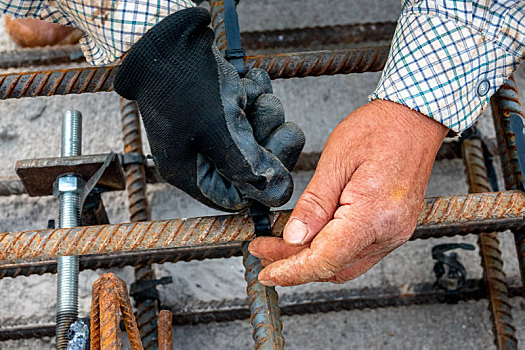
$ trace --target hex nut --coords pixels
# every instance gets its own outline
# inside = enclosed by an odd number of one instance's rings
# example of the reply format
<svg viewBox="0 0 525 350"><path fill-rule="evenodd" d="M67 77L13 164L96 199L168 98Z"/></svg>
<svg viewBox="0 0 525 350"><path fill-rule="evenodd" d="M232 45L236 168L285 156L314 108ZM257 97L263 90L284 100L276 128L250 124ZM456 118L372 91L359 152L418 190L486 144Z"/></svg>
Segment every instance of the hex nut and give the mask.
<svg viewBox="0 0 525 350"><path fill-rule="evenodd" d="M60 177L54 182L53 189L53 195L56 197L60 196L61 193L70 192L81 194L84 186L85 182L81 177L74 175L66 175Z"/></svg>

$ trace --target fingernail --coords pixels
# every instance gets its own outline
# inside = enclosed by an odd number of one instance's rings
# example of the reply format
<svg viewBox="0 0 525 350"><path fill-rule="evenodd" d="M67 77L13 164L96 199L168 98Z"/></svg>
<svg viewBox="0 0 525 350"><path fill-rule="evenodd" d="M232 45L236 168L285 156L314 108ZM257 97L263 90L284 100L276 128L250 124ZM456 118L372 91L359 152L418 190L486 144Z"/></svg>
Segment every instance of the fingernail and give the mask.
<svg viewBox="0 0 525 350"><path fill-rule="evenodd" d="M291 244L296 244L298 245L303 243L306 238L308 234L308 228L306 224L297 219L291 219L287 224L285 228L285 232L284 237L287 242Z"/></svg>
<svg viewBox="0 0 525 350"><path fill-rule="evenodd" d="M276 284L270 281L263 280L259 280L260 283L268 287L272 287L276 286Z"/></svg>

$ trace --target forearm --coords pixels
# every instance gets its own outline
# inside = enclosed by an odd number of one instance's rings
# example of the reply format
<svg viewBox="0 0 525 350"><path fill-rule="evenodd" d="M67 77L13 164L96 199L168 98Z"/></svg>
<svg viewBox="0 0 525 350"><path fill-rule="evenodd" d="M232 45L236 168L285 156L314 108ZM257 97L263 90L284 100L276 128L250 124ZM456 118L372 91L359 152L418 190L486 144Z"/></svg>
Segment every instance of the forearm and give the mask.
<svg viewBox="0 0 525 350"><path fill-rule="evenodd" d="M14 17L32 17L68 26L73 26L83 31L86 35L81 39L80 44L87 60L90 64L97 65L107 64L116 61L136 43L143 35L164 18L170 14L195 5L191 0L147 0L139 2L128 0L113 2L106 2L82 0L58 0L54 1L48 0L41 1L15 0L10 1L0 0L0 8L4 13Z"/></svg>

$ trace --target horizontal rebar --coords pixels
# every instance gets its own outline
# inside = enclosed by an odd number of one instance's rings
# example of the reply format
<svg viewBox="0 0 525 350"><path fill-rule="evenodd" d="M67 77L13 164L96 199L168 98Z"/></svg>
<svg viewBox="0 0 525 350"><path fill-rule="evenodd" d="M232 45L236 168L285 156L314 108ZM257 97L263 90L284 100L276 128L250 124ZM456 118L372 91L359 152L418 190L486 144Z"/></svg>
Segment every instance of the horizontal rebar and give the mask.
<svg viewBox="0 0 525 350"><path fill-rule="evenodd" d="M18 176L7 176L5 177L0 177L0 196L5 196L26 194L27 192ZM297 163L294 169L294 172L305 171L311 171L315 170L321 154L320 152L306 152L301 154ZM457 141L452 141L443 143L436 157L436 160L452 159L461 158L461 143ZM154 164L149 162L146 170L147 182L151 184L164 182L158 173ZM498 154L494 138L486 140L486 142L488 147L492 154Z"/></svg>
<svg viewBox="0 0 525 350"><path fill-rule="evenodd" d="M84 55L79 45L58 45L56 46L29 48L0 52L0 68L23 67L33 65L44 65L76 62L80 61L84 61Z"/></svg>
<svg viewBox="0 0 525 350"><path fill-rule="evenodd" d="M241 244L239 242L216 245L212 247L201 246L197 247L176 248L142 251L130 251L110 254L94 255L85 255L79 257L79 270L90 270L116 268L120 268L126 266L133 266L137 267L155 264L162 264L168 262L174 263L180 261L185 261L211 259L226 258L241 255ZM57 273L57 259L40 259L38 260L18 261L10 263L0 263L0 278L35 275L41 275L47 273Z"/></svg>
<svg viewBox="0 0 525 350"><path fill-rule="evenodd" d="M283 294L279 302L282 316L287 316L347 310L375 309L389 307L446 303L445 291L437 287L432 283L418 283L406 285L351 289L334 291L324 291L305 293ZM218 300L214 301L185 304L181 307L172 308L174 325L183 325L216 322L224 322L247 319L251 316L247 299L240 299ZM54 324L34 324L34 320L29 324L4 327L0 328L0 340L35 338L54 335ZM485 284L483 280L468 280L457 296L460 301L481 300L487 297ZM525 297L525 291L517 280L508 280L509 292L510 297ZM25 321L19 319L20 324Z"/></svg>
<svg viewBox="0 0 525 350"><path fill-rule="evenodd" d="M77 255L104 254L117 252L213 245L253 239L253 224L248 216L242 215L223 216L146 222L36 231L0 233L0 262L9 262L28 259L49 258L65 255ZM518 229L524 227L525 201L525 193L518 191L507 191L494 193L462 195L426 199L418 221L418 225L412 239L422 239L473 233ZM272 231L276 235L281 235L285 224L289 217L290 211L272 212Z"/></svg>
<svg viewBox="0 0 525 350"><path fill-rule="evenodd" d="M246 65L251 68L261 68L267 70L272 79L354 73L378 71L384 68L390 47L383 46L369 48L326 51L321 51L268 55L246 56ZM73 94L113 91L113 83L119 67L118 66L89 67L4 74L0 74L0 99Z"/></svg>
<svg viewBox="0 0 525 350"><path fill-rule="evenodd" d="M331 45L347 45L365 42L382 41L389 41L393 36L396 26L396 22L379 22L375 23L368 23L328 26L297 28L285 29L266 31L258 31L241 33L241 37L244 49L249 50L266 50L294 48L307 48Z"/></svg>

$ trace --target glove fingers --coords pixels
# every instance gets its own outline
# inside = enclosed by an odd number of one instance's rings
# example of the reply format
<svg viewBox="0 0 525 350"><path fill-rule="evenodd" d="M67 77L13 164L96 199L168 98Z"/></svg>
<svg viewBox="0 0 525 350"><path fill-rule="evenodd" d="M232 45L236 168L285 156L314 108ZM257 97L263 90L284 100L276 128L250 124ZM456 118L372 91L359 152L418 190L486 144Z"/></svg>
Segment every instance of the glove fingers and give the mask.
<svg viewBox="0 0 525 350"><path fill-rule="evenodd" d="M238 119L235 124L228 127L231 138L216 138L211 141L209 135L200 142L199 151L211 161L222 176L239 190L243 198L254 199L268 206L279 206L285 203L290 198L293 187L292 179L290 174L278 158L262 147L255 141L251 127L246 119ZM225 135L220 130L217 135Z"/></svg>
<svg viewBox="0 0 525 350"><path fill-rule="evenodd" d="M283 124L268 137L262 144L264 147L275 155L289 171L292 171L301 153L305 143L305 136L300 127L293 123L288 122Z"/></svg>
<svg viewBox="0 0 525 350"><path fill-rule="evenodd" d="M254 136L257 142L260 144L276 129L285 122L285 117L284 108L280 100L274 94L263 94L257 98L250 113L248 115L248 119L253 129Z"/></svg>
<svg viewBox="0 0 525 350"><path fill-rule="evenodd" d="M265 93L272 94L273 92L272 83L271 85L271 80L268 74L265 70L258 68L256 68L251 70L245 75L245 79L247 79L251 80L257 84L263 89Z"/></svg>
<svg viewBox="0 0 525 350"><path fill-rule="evenodd" d="M242 197L241 193L238 190L233 184L223 178L212 163L202 155L198 153L197 158L197 186L199 191L218 208L225 211L238 211L250 206L250 201Z"/></svg>
<svg viewBox="0 0 525 350"><path fill-rule="evenodd" d="M265 92L262 86L258 84L254 81L249 79L243 78L242 81L243 84L246 92L247 102L246 106L246 110L250 110L257 99L260 96L265 93Z"/></svg>

